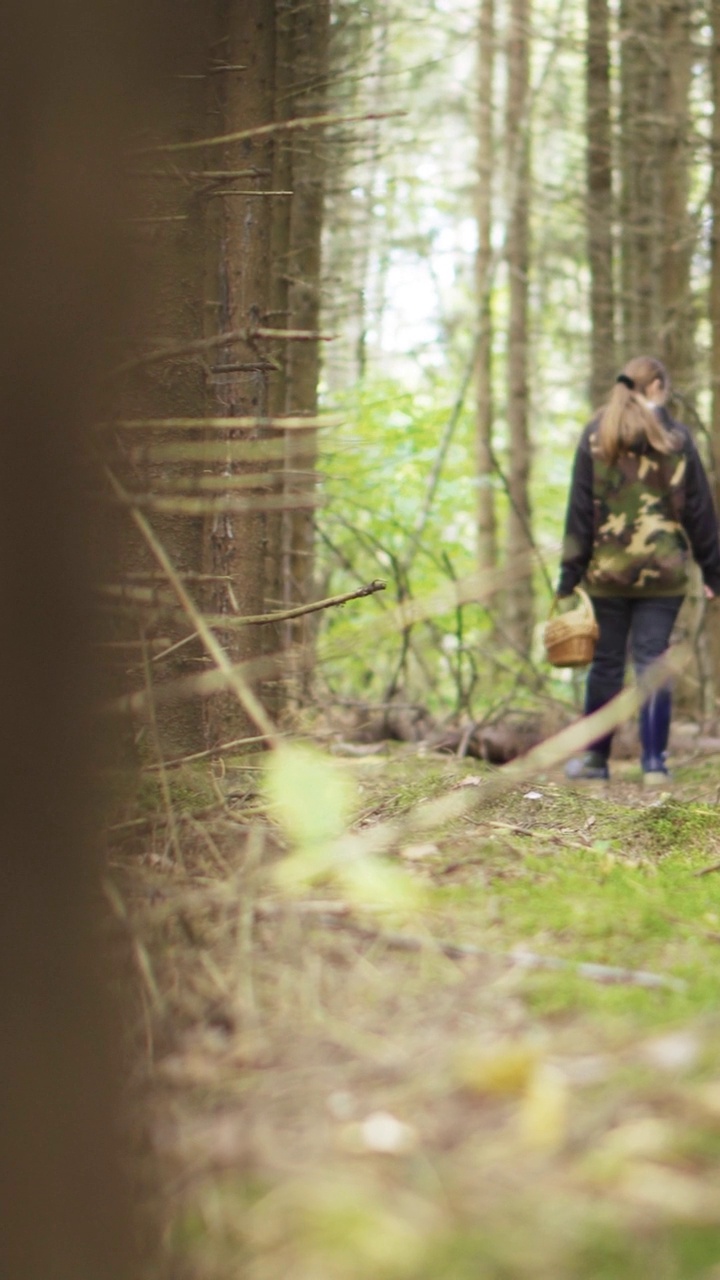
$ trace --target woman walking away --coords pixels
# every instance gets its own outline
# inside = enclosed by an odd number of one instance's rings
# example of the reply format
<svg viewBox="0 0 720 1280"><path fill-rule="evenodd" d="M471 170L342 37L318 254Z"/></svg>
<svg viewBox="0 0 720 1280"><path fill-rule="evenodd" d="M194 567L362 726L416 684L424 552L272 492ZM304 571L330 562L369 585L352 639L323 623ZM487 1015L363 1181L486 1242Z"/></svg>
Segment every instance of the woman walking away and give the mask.
<svg viewBox="0 0 720 1280"><path fill-rule="evenodd" d="M643 355L629 361L618 378L605 405L585 428L576 453L569 496L558 596L567 597L581 581L591 595L600 633L586 685L585 714L593 713L623 688L628 640L637 677L665 651L688 584L690 553L701 569L707 598L720 594L720 543L718 522L706 474L688 428L671 418L665 407L669 391L667 371L658 360ZM671 714L671 695L668 687L653 692L640 710L640 733L644 784L661 785L667 778L666 756ZM585 755L568 763L566 774L573 779L607 779L612 733L593 743Z"/></svg>

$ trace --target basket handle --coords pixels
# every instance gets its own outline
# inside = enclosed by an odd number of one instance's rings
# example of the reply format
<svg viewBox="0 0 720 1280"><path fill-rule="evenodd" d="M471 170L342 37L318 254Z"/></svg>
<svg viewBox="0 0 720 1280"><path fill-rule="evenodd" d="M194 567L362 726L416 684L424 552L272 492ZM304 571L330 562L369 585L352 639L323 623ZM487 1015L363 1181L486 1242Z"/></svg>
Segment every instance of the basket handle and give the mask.
<svg viewBox="0 0 720 1280"><path fill-rule="evenodd" d="M595 615L593 606L590 598L587 593L580 585L575 587L575 592L579 597L586 614L590 617L594 619Z"/></svg>
<svg viewBox="0 0 720 1280"><path fill-rule="evenodd" d="M576 585L571 594L577 595L587 616L594 618L595 614L590 598L582 586ZM549 615L551 618L555 613L558 602L560 598L556 593L553 597Z"/></svg>

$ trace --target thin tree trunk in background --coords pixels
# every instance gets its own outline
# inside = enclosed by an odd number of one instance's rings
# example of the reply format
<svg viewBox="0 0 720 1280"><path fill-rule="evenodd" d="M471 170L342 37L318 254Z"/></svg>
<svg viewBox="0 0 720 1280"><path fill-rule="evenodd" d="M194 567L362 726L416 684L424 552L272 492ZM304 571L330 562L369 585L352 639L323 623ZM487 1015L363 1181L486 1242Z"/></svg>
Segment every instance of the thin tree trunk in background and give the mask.
<svg viewBox="0 0 720 1280"><path fill-rule="evenodd" d="M267 211L271 215L271 239L270 246L272 269L269 322L274 327L290 327L289 320L291 196L282 196L274 199ZM279 0L276 4L274 93L274 119L279 120L290 119L293 114L292 103L292 88L294 79L292 38L294 17L293 0ZM276 191L293 191L293 135L279 132L274 141L273 154L272 189ZM288 352L287 347L282 351L281 370L274 373L269 386L269 407L274 416L287 412L287 366Z"/></svg>
<svg viewBox="0 0 720 1280"><path fill-rule="evenodd" d="M221 74L223 115L214 121L213 132L236 132L272 122L275 104L275 6L272 0L230 0L221 6L217 48L219 61L231 69ZM265 324L272 305L271 274L271 205L273 197L236 194L222 197L218 276L217 314L219 331L252 329ZM275 512L259 511L242 514L224 512L213 517L208 531L208 570L220 579L211 589L210 611L215 614L257 615L266 612L268 565L280 558L280 518ZM214 372L218 411L223 416L268 416L270 366L265 345L259 341L220 350ZM267 181L274 172L273 140L263 136L228 145L222 156L224 170L253 170ZM254 728L231 695L219 695L208 702L209 741L216 742L252 734ZM220 637L233 663L255 658L280 646L275 626L241 628L220 632ZM242 466L228 461L224 473L231 477ZM226 440L248 439L247 435L228 431ZM268 432L259 428L253 438L266 438ZM272 703L271 691L266 687L263 700ZM264 488L246 491L259 497Z"/></svg>
<svg viewBox="0 0 720 1280"><path fill-rule="evenodd" d="M659 180L656 133L658 100L657 53L657 5L647 0L622 0L619 27L621 57L620 132L620 200L622 363L633 355L654 351L659 339Z"/></svg>
<svg viewBox="0 0 720 1280"><path fill-rule="evenodd" d="M710 437L716 507L720 512L720 0L712 0L710 7L712 30L711 61L713 110L711 164L711 210L709 311L711 327L710 373L711 393L711 414ZM720 684L720 629L717 616L719 605L715 602L710 606L715 612L715 626L709 628L709 637L712 650L716 685Z"/></svg>
<svg viewBox="0 0 720 1280"><path fill-rule="evenodd" d="M328 171L332 176L326 187L326 220L332 230L323 267L325 293L323 326L338 337L325 351L324 377L331 394L362 382L367 366L367 331L377 311L370 271L384 253L384 243L378 243L379 220L375 217L383 126L379 119L340 127L325 138ZM390 16L386 6L369 12L351 0L334 0L328 50L328 109L333 113L350 116L383 111L387 93L386 78Z"/></svg>
<svg viewBox="0 0 720 1280"><path fill-rule="evenodd" d="M355 367L362 308L361 287L356 272L355 244L357 215L353 193L353 164L356 159L356 138L339 129L327 134L328 168L332 176L326 187L326 215L332 231L327 240L323 268L323 324L329 331L340 335L339 340L330 344L325 356L324 376L330 394L355 382ZM360 69L366 56L367 26L359 23L356 7L348 0L334 0L332 26L329 34L328 111L340 115L357 115L362 109Z"/></svg>
<svg viewBox="0 0 720 1280"><path fill-rule="evenodd" d="M321 253L327 157L327 144L322 134L297 132L293 137L289 264L289 322L292 329L318 333L321 321ZM311 505L316 487L317 442L315 430L286 434L285 464L287 493L298 496L297 506L291 506L284 516L283 543L283 601L286 607L306 603L314 597L314 511ZM298 119L326 112L330 18L330 0L318 0L311 6L299 4L293 15L292 62L293 69L292 114ZM287 355L287 408L291 413L312 416L317 413L320 364L320 345L318 340L290 343ZM286 643L309 645L317 628L314 614L287 624ZM310 669L305 652L303 681L306 685Z"/></svg>
<svg viewBox="0 0 720 1280"><path fill-rule="evenodd" d="M528 297L530 176L529 125L527 120L529 63L529 0L511 0L507 52L508 62L506 124L508 179L508 222L506 244L509 297L507 375L508 394L507 411L510 455L508 473L510 503L506 546L508 563L517 580L506 590L505 619L510 641L521 649L529 647L534 621L532 578L531 514L529 497L530 449L528 418Z"/></svg>
<svg viewBox="0 0 720 1280"><path fill-rule="evenodd" d="M711 386L711 439L713 463L715 496L720 510L720 0L712 0L711 7L712 31L711 62L713 107L711 154L711 213L709 313L712 333L710 378Z"/></svg>
<svg viewBox="0 0 720 1280"><path fill-rule="evenodd" d="M593 409L602 403L616 373L613 260L612 124L611 119L609 33L609 0L587 0L586 90L587 136L587 237L590 272L591 350L590 399Z"/></svg>
<svg viewBox="0 0 720 1280"><path fill-rule="evenodd" d="M494 165L493 94L495 23L495 0L481 0L479 18L477 151L478 161L477 219L478 241L476 262L477 316L476 414L477 475L478 479L477 532L478 565L480 570L495 568L497 561L497 524L496 519L492 438L493 428L492 361L493 326L492 307L493 259L491 235L492 229L492 186Z"/></svg>
<svg viewBox="0 0 720 1280"><path fill-rule="evenodd" d="M692 31L692 8L687 0L663 0L661 11L660 49L663 62L659 79L661 131L658 162L661 200L660 255L660 333L659 354L669 368L673 382L684 395L692 398L695 388L695 312L690 275L694 233L689 213L690 173L692 154L689 96L693 62Z"/></svg>
<svg viewBox="0 0 720 1280"><path fill-rule="evenodd" d="M274 328L293 328L290 313L291 232L292 195L280 195L267 202L266 214L270 219L270 261L271 265L269 323ZM293 113L293 88L295 79L293 37L295 10L293 0L277 0L275 7L275 33L274 118L279 121L292 118ZM289 411L288 368L292 343L286 341L277 349L278 369L273 371L268 387L268 408L272 417L280 417ZM293 135L280 133L274 138L272 188L276 192L292 192L294 188L293 167ZM266 563L265 601L267 607L277 609L286 604L284 587L285 577L283 555L285 514L281 513L279 520L280 554ZM284 438L282 431L273 429L272 434L280 443ZM284 464L279 458L273 465L280 471ZM275 697L275 709L279 711L279 697Z"/></svg>

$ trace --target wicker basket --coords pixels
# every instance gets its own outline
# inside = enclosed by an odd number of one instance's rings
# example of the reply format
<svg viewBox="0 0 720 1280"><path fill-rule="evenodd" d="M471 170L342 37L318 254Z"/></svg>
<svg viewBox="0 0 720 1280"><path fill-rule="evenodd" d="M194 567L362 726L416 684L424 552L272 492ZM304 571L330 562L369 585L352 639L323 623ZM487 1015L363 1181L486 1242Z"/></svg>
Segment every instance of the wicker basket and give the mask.
<svg viewBox="0 0 720 1280"><path fill-rule="evenodd" d="M571 668L588 666L592 660L599 631L590 598L582 588L577 587L574 592L579 598L580 603L578 607L559 616L553 616L557 602L557 598L553 603L550 617L544 628L544 641L548 663L556 667Z"/></svg>

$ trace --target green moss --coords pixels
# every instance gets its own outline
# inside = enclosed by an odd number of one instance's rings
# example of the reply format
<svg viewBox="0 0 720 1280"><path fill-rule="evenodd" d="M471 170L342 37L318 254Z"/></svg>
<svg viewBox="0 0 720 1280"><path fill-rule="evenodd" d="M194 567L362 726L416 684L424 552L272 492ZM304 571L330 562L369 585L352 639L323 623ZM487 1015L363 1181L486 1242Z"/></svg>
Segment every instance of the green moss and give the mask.
<svg viewBox="0 0 720 1280"><path fill-rule="evenodd" d="M167 771L166 776L171 804L179 812L192 812L207 808L216 803L218 798L207 766L193 766L188 764ZM138 775L135 797L137 816L152 816L165 810L165 796L159 771L145 771Z"/></svg>

